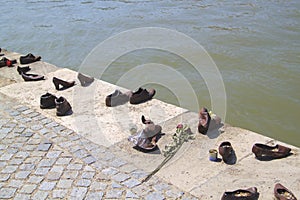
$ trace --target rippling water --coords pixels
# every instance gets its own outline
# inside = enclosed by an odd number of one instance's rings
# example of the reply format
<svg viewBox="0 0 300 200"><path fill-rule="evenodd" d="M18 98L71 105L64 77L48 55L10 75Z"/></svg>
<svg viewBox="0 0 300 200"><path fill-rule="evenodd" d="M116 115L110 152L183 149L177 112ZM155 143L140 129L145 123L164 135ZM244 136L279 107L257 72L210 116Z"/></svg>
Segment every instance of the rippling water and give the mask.
<svg viewBox="0 0 300 200"><path fill-rule="evenodd" d="M0 47L25 54L31 52L42 56L43 60L54 64L58 66L78 70L81 63L88 53L98 44L109 37L123 31L134 28L155 26L177 30L191 37L201 44L208 52L216 63L222 75L226 89L228 106L226 122L236 126L243 127L274 138L300 146L299 122L300 112L300 1L269 0L265 1L249 0L238 1L208 0L164 0L159 1L121 0L89 1L54 0L50 1L37 0L15 1L6 0L2 2L0 38ZM198 98L202 105L210 106L209 94L203 80L193 72L186 62L173 55L153 50L144 50L139 52L134 52L117 60L106 74L104 79L113 83L117 81L124 68L129 68L138 64L151 62L160 63L173 67L182 72L189 80L198 94ZM156 85L159 91L157 98L173 103L177 103L171 91L162 86ZM194 111L199 109L185 101L184 106Z"/></svg>

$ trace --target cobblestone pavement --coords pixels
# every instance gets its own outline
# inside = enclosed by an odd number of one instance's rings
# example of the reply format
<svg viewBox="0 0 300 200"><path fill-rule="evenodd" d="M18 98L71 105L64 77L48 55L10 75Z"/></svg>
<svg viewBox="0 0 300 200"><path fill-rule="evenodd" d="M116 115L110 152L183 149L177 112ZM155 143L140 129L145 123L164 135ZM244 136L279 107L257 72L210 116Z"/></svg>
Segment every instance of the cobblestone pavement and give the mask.
<svg viewBox="0 0 300 200"><path fill-rule="evenodd" d="M75 133L71 130L61 125L26 106L19 105L1 94L0 103L0 199L84 199L147 199L151 200L168 199L197 199L190 195L154 176L151 180L145 183L141 184L141 180L146 177L146 173L127 162L119 158L105 147L97 145Z"/></svg>

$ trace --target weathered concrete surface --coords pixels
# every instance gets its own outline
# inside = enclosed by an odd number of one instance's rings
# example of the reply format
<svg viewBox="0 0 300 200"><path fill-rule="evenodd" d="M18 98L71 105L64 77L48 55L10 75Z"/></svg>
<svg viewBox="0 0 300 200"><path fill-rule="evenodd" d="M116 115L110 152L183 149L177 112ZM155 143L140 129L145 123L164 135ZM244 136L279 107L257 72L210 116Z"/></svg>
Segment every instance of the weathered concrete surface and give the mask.
<svg viewBox="0 0 300 200"><path fill-rule="evenodd" d="M33 106L34 109L39 109L40 103L40 96L48 92L57 96L63 96L69 101L73 108L73 115L69 116L61 117L56 116L55 110L40 110L43 114L72 129L97 143L105 146L109 146L129 136L131 128L142 128L140 121L142 114L150 118L157 123L160 123L186 111L187 110L154 99L151 101L138 105L132 105L128 103L114 108L105 107L105 97L116 89L120 89L125 92L127 90L100 80L96 80L88 87L82 87L77 77L77 72L67 69L56 68L52 65L42 62L31 63L30 65L33 70L29 72L45 75L46 80L34 82L25 82L17 72L15 68L2 67L4 76L19 83L7 85L8 86L0 88L0 92L16 99L22 99L23 103ZM68 81L75 80L76 84L74 87L61 91L56 90L52 81L53 76ZM7 57L11 59L18 59L20 55L13 53L12 57L8 52Z"/></svg>
<svg viewBox="0 0 300 200"><path fill-rule="evenodd" d="M77 73L67 69L51 69L48 74L37 70L43 70L49 65L42 62L36 62L36 73L46 74L47 80L37 82L26 82L20 80L15 68L0 68L6 81L0 89L0 92L25 104L60 124L78 133L85 138L97 144L109 147L108 152L115 152L118 158L132 164L141 170L149 172L156 168L164 158L159 151L147 154L139 152L132 148L131 143L126 140L131 133L129 129L134 128L138 130L143 129L140 120L141 114L149 117L156 123L162 125L164 134L158 142L159 149L163 150L165 145L170 143L177 124L182 123L188 124L195 136L195 140L185 143L173 159L158 172L157 176L185 191L190 193L201 199L219 199L225 190L232 190L256 186L260 194L260 199L273 199L273 186L279 182L291 189L296 196L300 197L300 163L299 148L285 144L283 144L292 148L293 155L283 159L270 161L257 161L251 151L252 145L256 142L274 144L281 143L270 138L239 128L226 125L222 131L215 130L205 135L197 134L197 114L154 99L146 103L138 105L127 104L113 108L105 107L105 97L114 91L117 87L108 83L97 80L88 87L81 87L77 77ZM71 116L61 117L56 117L55 110L39 110L39 97L47 92L66 97L73 107L74 112ZM212 162L208 160L208 150L212 148L217 149L222 141L230 141L237 156L237 161L235 165L228 165L222 162ZM76 80L76 86L63 91L56 91L52 82L53 76L66 80ZM119 89L126 91L123 87Z"/></svg>
<svg viewBox="0 0 300 200"><path fill-rule="evenodd" d="M274 185L278 182L290 187L289 188L299 194L300 190L300 171L299 167L300 161L299 148L276 141L272 139L244 129L227 125L224 127L222 132L214 130L205 135L197 134L197 114L192 112L188 112L170 119L163 124L163 133L167 133L158 142L160 150L163 150L165 145L171 142L171 138L176 129L178 123L190 124L191 129L195 136L195 140L185 143L173 159L168 162L156 175L201 199L219 199L225 190L234 190L238 188L247 188L255 186L259 189L261 199L272 199ZM146 154L138 152L131 148L129 142L125 140L112 147L115 151L122 150L127 153L122 156L123 160L131 161L138 167L146 171L150 172L156 168L164 158L161 154ZM257 160L251 150L255 142L273 145L278 143L288 146L292 148L293 155L283 159L270 161L261 161ZM218 146L224 141L230 141L235 151L237 159L236 164L232 165L228 165L223 162L211 162L208 158L208 149L218 149Z"/></svg>

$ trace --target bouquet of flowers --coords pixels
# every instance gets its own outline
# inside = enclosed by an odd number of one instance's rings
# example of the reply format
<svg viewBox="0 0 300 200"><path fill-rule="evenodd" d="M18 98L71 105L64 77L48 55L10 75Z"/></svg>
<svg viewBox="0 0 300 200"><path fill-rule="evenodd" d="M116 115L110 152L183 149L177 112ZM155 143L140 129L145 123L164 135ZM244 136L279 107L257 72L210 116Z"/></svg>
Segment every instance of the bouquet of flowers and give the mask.
<svg viewBox="0 0 300 200"><path fill-rule="evenodd" d="M166 145L165 148L166 149L162 151L164 156L164 157L168 157L172 155L175 155L178 150L179 150L183 143L189 141L190 139L194 139L194 137L191 132L190 128L186 125L180 124L178 124L176 128L176 132L175 133L172 137L173 141L170 145Z"/></svg>
<svg viewBox="0 0 300 200"><path fill-rule="evenodd" d="M142 182L146 182L147 181L164 166L176 153L181 147L183 144L183 143L195 138L194 137L190 129L187 125L179 124L178 124L176 128L176 131L172 137L173 140L171 144L165 146L165 150L162 151L165 158L160 165L145 178Z"/></svg>

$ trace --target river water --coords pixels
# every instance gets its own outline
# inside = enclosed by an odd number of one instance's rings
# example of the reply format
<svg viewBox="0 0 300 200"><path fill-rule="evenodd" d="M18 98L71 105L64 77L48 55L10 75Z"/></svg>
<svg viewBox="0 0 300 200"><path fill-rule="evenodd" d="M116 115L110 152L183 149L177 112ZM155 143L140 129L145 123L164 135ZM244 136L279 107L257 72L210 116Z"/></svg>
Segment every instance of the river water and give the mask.
<svg viewBox="0 0 300 200"><path fill-rule="evenodd" d="M221 73L225 86L227 98L227 113L226 122L247 129L299 146L300 142L299 124L300 114L300 1L296 0L230 0L226 1L222 0L121 0L88 1L76 0L22 0L18 1L8 0L2 0L1 5L0 47L24 54L31 52L37 55L41 55L43 60L58 66L78 70L85 57L100 43L111 36L130 29L145 27L162 27L178 31L185 34L201 44L213 59ZM116 83L123 69L146 63L160 63L181 71L193 86L201 105L210 106L210 96L202 79L182 59L170 54L151 49L146 49L120 57L106 73L103 79L112 83ZM171 91L159 84L151 84L158 89L157 98L174 104L178 103ZM193 111L198 111L198 105L190 105L188 100L181 105ZM96 66L94 74L98 72ZM178 83L178 88L183 89Z"/></svg>

